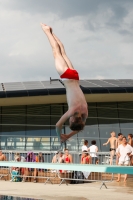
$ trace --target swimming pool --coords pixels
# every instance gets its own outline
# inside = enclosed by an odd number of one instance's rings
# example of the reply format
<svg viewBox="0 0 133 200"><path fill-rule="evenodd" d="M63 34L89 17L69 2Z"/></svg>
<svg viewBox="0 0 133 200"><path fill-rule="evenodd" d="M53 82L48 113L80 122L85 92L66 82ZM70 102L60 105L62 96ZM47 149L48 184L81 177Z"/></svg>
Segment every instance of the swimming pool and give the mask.
<svg viewBox="0 0 133 200"><path fill-rule="evenodd" d="M0 200L42 200L40 199L28 198L20 197L12 196L0 195Z"/></svg>

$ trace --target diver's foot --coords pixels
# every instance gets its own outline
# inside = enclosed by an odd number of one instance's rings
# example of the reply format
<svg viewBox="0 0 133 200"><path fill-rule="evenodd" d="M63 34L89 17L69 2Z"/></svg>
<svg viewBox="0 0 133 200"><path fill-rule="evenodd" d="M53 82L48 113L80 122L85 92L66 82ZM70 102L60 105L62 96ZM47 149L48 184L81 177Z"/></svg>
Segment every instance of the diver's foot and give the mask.
<svg viewBox="0 0 133 200"><path fill-rule="evenodd" d="M116 182L120 182L120 179L117 179Z"/></svg>
<svg viewBox="0 0 133 200"><path fill-rule="evenodd" d="M44 32L50 31L52 34L52 28L51 27L46 25L46 24L41 23L41 26Z"/></svg>

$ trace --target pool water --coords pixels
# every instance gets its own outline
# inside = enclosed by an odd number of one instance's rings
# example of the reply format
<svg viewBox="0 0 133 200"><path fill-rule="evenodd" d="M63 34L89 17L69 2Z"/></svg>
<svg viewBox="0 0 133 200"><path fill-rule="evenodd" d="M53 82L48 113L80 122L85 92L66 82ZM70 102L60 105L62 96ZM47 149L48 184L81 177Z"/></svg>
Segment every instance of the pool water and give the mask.
<svg viewBox="0 0 133 200"><path fill-rule="evenodd" d="M42 200L40 199L29 198L19 197L8 196L4 195L0 195L0 200Z"/></svg>

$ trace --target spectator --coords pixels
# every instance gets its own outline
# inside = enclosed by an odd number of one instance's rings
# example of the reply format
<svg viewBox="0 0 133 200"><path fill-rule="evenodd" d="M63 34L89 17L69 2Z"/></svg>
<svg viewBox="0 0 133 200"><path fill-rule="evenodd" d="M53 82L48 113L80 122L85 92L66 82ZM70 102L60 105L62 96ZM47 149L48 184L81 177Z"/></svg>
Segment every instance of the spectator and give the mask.
<svg viewBox="0 0 133 200"><path fill-rule="evenodd" d="M63 152L59 152L59 163L64 163ZM59 170L60 173L64 172L62 171L64 170Z"/></svg>
<svg viewBox="0 0 133 200"><path fill-rule="evenodd" d="M133 147L133 134L128 134L128 144ZM130 165L133 166L133 156L131 156L130 159Z"/></svg>
<svg viewBox="0 0 133 200"><path fill-rule="evenodd" d="M64 153L63 152L59 152L59 163L64 163L63 155Z"/></svg>
<svg viewBox="0 0 133 200"><path fill-rule="evenodd" d="M110 165L112 165L113 161L113 157L114 157L117 145L117 138L115 136L115 132L113 132L115 131L111 132L111 136L106 143L102 144L104 145L108 145L106 144L110 143L110 158L111 156L110 161Z"/></svg>
<svg viewBox="0 0 133 200"><path fill-rule="evenodd" d="M36 162L44 162L44 158L41 151L40 153L39 151L38 156L36 156ZM38 171L44 171L44 169L34 169L34 173L37 174L38 174ZM35 173L35 171L36 171L36 172Z"/></svg>
<svg viewBox="0 0 133 200"><path fill-rule="evenodd" d="M11 180L10 181L16 182L20 182L21 181L21 177L20 177L22 174L21 168L17 167L12 167L11 171L12 169L11 174ZM21 161L21 157L19 153L16 153L14 156L14 161L16 162L20 162Z"/></svg>
<svg viewBox="0 0 133 200"><path fill-rule="evenodd" d="M53 156L52 161L52 163L58 163L59 161L59 152L58 150L55 154L55 156Z"/></svg>
<svg viewBox="0 0 133 200"><path fill-rule="evenodd" d="M63 152L60 152L58 150L52 160L52 163L64 163ZM56 172L58 170L52 170L52 172ZM64 171L60 170L59 169L60 173Z"/></svg>
<svg viewBox="0 0 133 200"><path fill-rule="evenodd" d="M91 164L92 160L90 155L89 155L88 151L84 150L82 153L81 160L81 164ZM83 171L82 170L83 178L81 174L81 179L84 179L85 177L87 180L91 172L86 171L88 172L85 171Z"/></svg>
<svg viewBox="0 0 133 200"><path fill-rule="evenodd" d="M84 150L88 151L88 146L87 148L88 144L88 140L84 140L84 145L82 147L82 153Z"/></svg>
<svg viewBox="0 0 133 200"><path fill-rule="evenodd" d="M36 180L37 170L32 168L25 168L24 170L24 174L22 182L25 182L27 180L27 176L31 176L33 171L34 173L34 181L33 181L35 184ZM29 162L36 162L36 157L33 152L28 152L27 154L26 161Z"/></svg>
<svg viewBox="0 0 133 200"><path fill-rule="evenodd" d="M122 133L118 133L117 144L117 149L119 145L122 144L122 140L123 136ZM119 159L118 155L117 154L116 152L116 165L118 165Z"/></svg>
<svg viewBox="0 0 133 200"><path fill-rule="evenodd" d="M98 156L97 158L98 147L96 145L96 141L95 140L91 141L91 143L92 145L87 149L90 151L90 155L92 160L92 164L98 164Z"/></svg>
<svg viewBox="0 0 133 200"><path fill-rule="evenodd" d="M36 162L44 162L44 158L42 154L42 152L39 152L37 157L36 158Z"/></svg>
<svg viewBox="0 0 133 200"><path fill-rule="evenodd" d="M20 153L15 153L14 158L15 163L16 162L20 162L21 160L21 158Z"/></svg>
<svg viewBox="0 0 133 200"><path fill-rule="evenodd" d="M117 144L117 148L122 142L123 134L122 133L118 133Z"/></svg>
<svg viewBox="0 0 133 200"><path fill-rule="evenodd" d="M133 149L127 142L127 140L125 136L123 136L122 142L123 143L119 145L116 151L117 154L119 158L119 163L118 163L120 166L125 165L123 166L128 166L130 163L130 158L133 154ZM118 174L118 177L117 182L119 182L121 178L121 174ZM125 183L127 179L127 174L125 174L124 181Z"/></svg>
<svg viewBox="0 0 133 200"><path fill-rule="evenodd" d="M91 161L91 157L88 153L88 151L84 150L81 157L81 164L91 164L92 160Z"/></svg>
<svg viewBox="0 0 133 200"><path fill-rule="evenodd" d="M65 149L64 150L64 155L62 157L62 161L67 164L70 163L72 163L72 156L73 155L69 154L69 152L67 148ZM67 172L71 172L68 170L69 171L65 170L62 170L64 171L60 170L65 173Z"/></svg>
<svg viewBox="0 0 133 200"><path fill-rule="evenodd" d="M2 150L0 150L0 161L6 161L6 157L2 152Z"/></svg>
<svg viewBox="0 0 133 200"><path fill-rule="evenodd" d="M68 148L64 149L64 155L62 159L64 160L64 163L72 163L72 157L69 153L68 149L66 149Z"/></svg>
<svg viewBox="0 0 133 200"><path fill-rule="evenodd" d="M129 139L128 144L133 147L133 134L128 134L128 141Z"/></svg>

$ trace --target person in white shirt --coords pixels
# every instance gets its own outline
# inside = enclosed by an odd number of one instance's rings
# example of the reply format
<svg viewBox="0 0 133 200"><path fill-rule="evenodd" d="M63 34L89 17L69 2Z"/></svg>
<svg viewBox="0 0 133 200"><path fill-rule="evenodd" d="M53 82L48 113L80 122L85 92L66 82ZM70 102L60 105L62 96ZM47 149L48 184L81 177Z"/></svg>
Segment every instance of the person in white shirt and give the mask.
<svg viewBox="0 0 133 200"><path fill-rule="evenodd" d="M88 151L88 146L87 148L88 144L88 140L84 140L84 145L82 147L82 153L84 151Z"/></svg>
<svg viewBox="0 0 133 200"><path fill-rule="evenodd" d="M90 151L90 155L92 159L92 164L98 164L98 156L97 158L98 147L96 145L96 141L95 140L91 141L91 143L92 145L87 149Z"/></svg>
<svg viewBox="0 0 133 200"><path fill-rule="evenodd" d="M130 158L133 154L133 149L127 142L127 140L125 136L123 136L122 140L122 144L119 145L116 151L117 154L119 158L119 162L118 165L123 166L121 165L128 166L130 163ZM121 174L118 174L118 177L117 182L119 182L121 178ZM124 181L125 183L127 179L127 174L125 174Z"/></svg>

